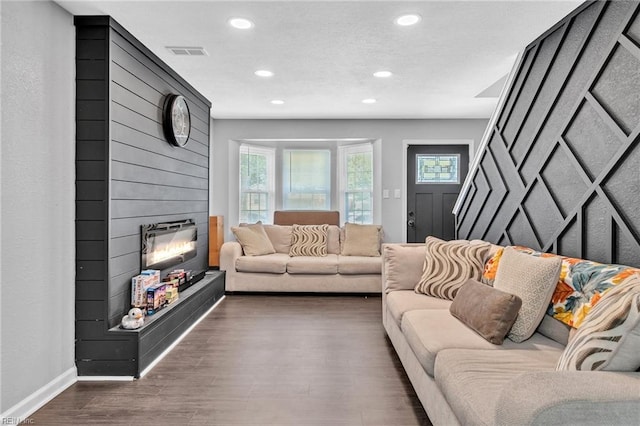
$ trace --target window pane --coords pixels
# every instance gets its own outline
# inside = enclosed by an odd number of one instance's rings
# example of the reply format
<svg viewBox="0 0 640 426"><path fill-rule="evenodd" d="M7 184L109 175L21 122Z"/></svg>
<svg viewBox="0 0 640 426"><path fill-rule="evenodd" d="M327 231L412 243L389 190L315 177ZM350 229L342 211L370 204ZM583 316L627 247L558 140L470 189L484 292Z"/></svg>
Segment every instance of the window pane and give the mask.
<svg viewBox="0 0 640 426"><path fill-rule="evenodd" d="M240 146L240 202L239 221L250 223L260 221L270 223L273 211L274 189L273 163L275 158L273 149L246 145Z"/></svg>
<svg viewBox="0 0 640 426"><path fill-rule="evenodd" d="M345 183L343 184L344 196L344 208L345 220L351 223L357 223L362 224L373 223L373 158L372 145L366 146L346 147L343 162Z"/></svg>
<svg viewBox="0 0 640 426"><path fill-rule="evenodd" d="M450 183L459 184L459 172L460 154L454 154L430 155L424 154L416 154L416 184L435 183Z"/></svg>
<svg viewBox="0 0 640 426"><path fill-rule="evenodd" d="M330 210L330 202L331 180L330 176L331 166L330 150L285 150L283 158L283 209L310 210Z"/></svg>
<svg viewBox="0 0 640 426"><path fill-rule="evenodd" d="M245 222L250 223L259 221L269 222L271 214L268 207L269 205L269 193L243 192L240 196L240 222Z"/></svg>
<svg viewBox="0 0 640 426"><path fill-rule="evenodd" d="M267 156L255 154L241 154L241 190L268 190Z"/></svg>
<svg viewBox="0 0 640 426"><path fill-rule="evenodd" d="M346 217L346 221L352 223L360 223L358 224L372 223L372 192L346 192L345 195Z"/></svg>

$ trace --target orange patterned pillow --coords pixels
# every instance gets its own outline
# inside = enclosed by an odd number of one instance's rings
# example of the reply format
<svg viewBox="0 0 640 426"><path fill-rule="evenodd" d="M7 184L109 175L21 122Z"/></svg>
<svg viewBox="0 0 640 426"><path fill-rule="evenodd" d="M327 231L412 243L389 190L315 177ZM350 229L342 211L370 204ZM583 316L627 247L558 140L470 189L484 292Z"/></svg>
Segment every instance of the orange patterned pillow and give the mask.
<svg viewBox="0 0 640 426"><path fill-rule="evenodd" d="M622 265L610 265L581 259L559 256L563 259L560 276L550 304L547 313L565 324L577 328L582 322L587 314L596 304L607 290L620 283L626 278L640 270ZM493 285L499 263L503 253L503 249L499 249L493 257L486 262L482 278L482 282ZM559 255L549 253L544 253L524 246L512 246L518 251L541 257L554 257Z"/></svg>

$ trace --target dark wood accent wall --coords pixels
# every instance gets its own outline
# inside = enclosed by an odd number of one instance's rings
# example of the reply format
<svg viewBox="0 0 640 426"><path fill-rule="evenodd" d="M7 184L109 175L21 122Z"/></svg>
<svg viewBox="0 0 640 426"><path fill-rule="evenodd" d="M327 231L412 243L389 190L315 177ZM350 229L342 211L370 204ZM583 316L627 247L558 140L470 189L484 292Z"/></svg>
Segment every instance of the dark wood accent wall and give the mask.
<svg viewBox="0 0 640 426"><path fill-rule="evenodd" d="M106 374L110 370L129 375L130 358L137 358L137 338L127 333L110 333L109 329L117 325L130 306L130 279L141 270L141 225L190 218L195 220L198 227L198 255L184 264L183 268L201 271L208 269L208 220L209 116L210 102L111 18L106 16L79 17L75 18L76 31L77 143L76 174L76 316L77 358L79 374ZM162 126L162 109L165 96L177 92L185 97L190 108L192 128L188 144L183 149L170 145L165 138Z"/></svg>
<svg viewBox="0 0 640 426"><path fill-rule="evenodd" d="M457 214L458 238L480 238L502 244L518 244L556 253L608 263L619 263L640 267L640 32L639 1L587 2L528 46L525 50L502 107L488 132L489 142L480 155L479 167L472 174L471 186Z"/></svg>

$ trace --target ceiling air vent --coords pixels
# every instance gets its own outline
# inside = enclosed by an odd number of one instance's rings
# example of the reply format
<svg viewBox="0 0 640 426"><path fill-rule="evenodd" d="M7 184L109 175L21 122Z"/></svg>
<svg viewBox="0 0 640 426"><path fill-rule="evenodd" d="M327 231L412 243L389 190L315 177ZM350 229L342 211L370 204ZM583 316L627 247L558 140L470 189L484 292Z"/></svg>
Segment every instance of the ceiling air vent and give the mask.
<svg viewBox="0 0 640 426"><path fill-rule="evenodd" d="M208 55L204 48L195 46L196 47L174 46L167 46L166 48L176 55L183 56L208 56Z"/></svg>

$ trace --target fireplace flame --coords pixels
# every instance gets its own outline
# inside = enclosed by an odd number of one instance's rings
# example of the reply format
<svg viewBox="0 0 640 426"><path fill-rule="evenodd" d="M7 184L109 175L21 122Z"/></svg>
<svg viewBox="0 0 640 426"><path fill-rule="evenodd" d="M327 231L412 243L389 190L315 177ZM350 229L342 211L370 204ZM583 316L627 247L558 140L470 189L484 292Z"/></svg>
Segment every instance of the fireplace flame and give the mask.
<svg viewBox="0 0 640 426"><path fill-rule="evenodd" d="M195 250L195 241L190 241L188 242L174 243L166 245L162 248L154 251L148 254L147 263L149 265L159 263L172 258L181 256L190 251Z"/></svg>

